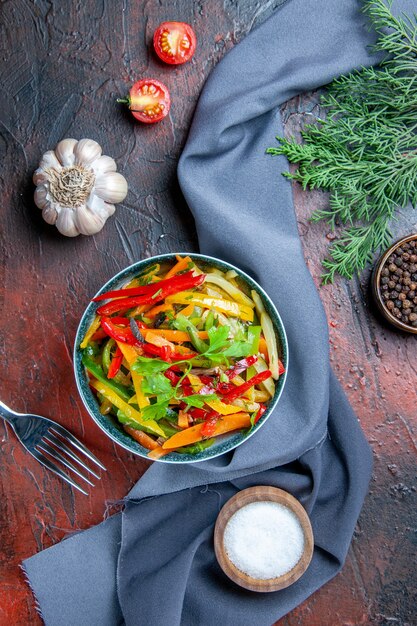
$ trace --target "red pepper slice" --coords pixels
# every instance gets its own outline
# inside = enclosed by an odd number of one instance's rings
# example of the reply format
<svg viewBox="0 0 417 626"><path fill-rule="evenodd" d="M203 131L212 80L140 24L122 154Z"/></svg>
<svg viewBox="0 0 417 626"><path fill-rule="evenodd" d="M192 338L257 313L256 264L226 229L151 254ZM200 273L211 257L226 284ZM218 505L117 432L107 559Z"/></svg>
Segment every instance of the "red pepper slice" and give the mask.
<svg viewBox="0 0 417 626"><path fill-rule="evenodd" d="M221 394L221 395L225 395L227 394L236 388L232 383L227 383L219 382L216 387L215 391Z"/></svg>
<svg viewBox="0 0 417 626"><path fill-rule="evenodd" d="M100 328L92 335L91 340L92 341L100 341L108 336L102 328Z"/></svg>
<svg viewBox="0 0 417 626"><path fill-rule="evenodd" d="M155 346L149 343L143 343L142 346L144 353L150 356L155 356L166 362L171 362L172 351L169 346Z"/></svg>
<svg viewBox="0 0 417 626"><path fill-rule="evenodd" d="M201 382L205 385L213 385L213 380L209 375L205 375L203 374L198 376Z"/></svg>
<svg viewBox="0 0 417 626"><path fill-rule="evenodd" d="M152 285L152 291L144 294L135 295L131 294L129 297L121 298L103 305L97 309L97 315L111 315L122 309L130 308L144 304L150 304L159 302L169 296L180 291L184 291L197 287L203 283L205 278L205 273L194 277L192 271L185 274L181 274ZM131 292L136 290L132 288L133 289L119 290ZM107 297L109 294L102 294ZM160 285L165 281L165 285Z"/></svg>
<svg viewBox="0 0 417 626"><path fill-rule="evenodd" d="M268 378L272 375L269 369L264 371L260 372L241 385L237 386L223 397L223 401L230 402L234 400L243 394L247 391L252 387L262 382Z"/></svg>
<svg viewBox="0 0 417 626"><path fill-rule="evenodd" d="M239 375L255 363L256 363L259 357L252 355L241 360L235 363L236 364L225 372L229 379L233 379L235 376Z"/></svg>
<svg viewBox="0 0 417 626"><path fill-rule="evenodd" d="M169 379L172 385L175 386L177 385L180 379L180 376L179 376L170 368L164 372L165 377Z"/></svg>
<svg viewBox="0 0 417 626"><path fill-rule="evenodd" d="M281 375L284 373L285 373L285 368L282 362L280 361L282 360L277 361L279 362L279 367L278 374Z"/></svg>
<svg viewBox="0 0 417 626"><path fill-rule="evenodd" d="M123 326L129 326L130 322L130 319L126 317L116 316L115 316L111 318L112 323L115 324Z"/></svg>
<svg viewBox="0 0 417 626"><path fill-rule="evenodd" d="M193 419L200 420L206 420L211 415L211 411L207 411L203 409L196 407L192 407L188 409L187 413L193 417ZM184 409L188 406L186 403L181 403L181 408Z"/></svg>
<svg viewBox="0 0 417 626"><path fill-rule="evenodd" d="M123 354L119 347L117 347L115 354L112 360L107 374L107 378L111 379L114 378L120 369L123 359Z"/></svg>
<svg viewBox="0 0 417 626"><path fill-rule="evenodd" d="M254 424L256 424L265 412L267 408L263 403L261 403L257 413L254 420Z"/></svg>
<svg viewBox="0 0 417 626"><path fill-rule="evenodd" d="M194 278L192 269L191 270L182 274L176 275L170 278L161 280L161 281L141 286L110 291L95 297L92 301L96 302L99 301L114 298L128 296L152 295L161 289L182 283L190 278Z"/></svg>
<svg viewBox="0 0 417 626"><path fill-rule="evenodd" d="M144 352L152 356L160 357L160 359L170 363L173 361L179 361L186 360L194 358L198 354L194 353L185 355L175 352L168 346L156 346L152 344L148 343L139 344L143 349Z"/></svg>
<svg viewBox="0 0 417 626"><path fill-rule="evenodd" d="M113 321L115 318L104 317L101 318L101 325L106 334L116 340L130 345L134 345L138 347L142 347L140 343L134 336L129 326L127 327L121 327L116 325Z"/></svg>
<svg viewBox="0 0 417 626"><path fill-rule="evenodd" d="M201 435L203 435L203 437L211 437L214 433L216 429L216 425L219 418L219 414L217 414L207 419L207 420L203 425L201 429Z"/></svg>

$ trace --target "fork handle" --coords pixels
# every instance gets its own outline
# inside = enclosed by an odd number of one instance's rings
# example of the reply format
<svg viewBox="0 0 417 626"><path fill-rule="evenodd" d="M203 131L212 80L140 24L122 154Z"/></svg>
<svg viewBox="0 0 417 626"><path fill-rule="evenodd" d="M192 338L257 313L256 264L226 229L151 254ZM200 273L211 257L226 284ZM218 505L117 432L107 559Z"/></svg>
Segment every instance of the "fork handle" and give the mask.
<svg viewBox="0 0 417 626"><path fill-rule="evenodd" d="M19 414L13 411L8 407L0 400L0 417L7 421L13 428L19 416Z"/></svg>

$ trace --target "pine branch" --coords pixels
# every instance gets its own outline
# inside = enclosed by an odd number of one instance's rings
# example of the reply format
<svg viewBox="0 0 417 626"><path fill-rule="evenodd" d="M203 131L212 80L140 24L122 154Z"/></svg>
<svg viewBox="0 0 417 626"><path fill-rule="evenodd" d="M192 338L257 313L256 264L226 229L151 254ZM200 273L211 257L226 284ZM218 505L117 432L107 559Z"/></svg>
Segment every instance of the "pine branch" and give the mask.
<svg viewBox="0 0 417 626"><path fill-rule="evenodd" d="M327 271L323 278L324 282L333 281L336 272L349 279L372 261L373 253L389 243L389 223L398 207L403 207L409 203L417 205L417 15L396 17L391 12L391 0L367 0L364 7L379 37L373 50L386 53L386 57L378 68L363 68L333 81L322 99L322 104L326 109L326 119L317 119L316 123L305 126L302 135L303 143L277 136L280 146L266 150L271 155L285 155L289 162L299 164L295 174L285 173L288 178L298 181L304 189L320 188L331 192L329 209L313 212L312 221L326 220L333 228L338 223L346 226L339 240L330 247L330 258L322 263Z"/></svg>

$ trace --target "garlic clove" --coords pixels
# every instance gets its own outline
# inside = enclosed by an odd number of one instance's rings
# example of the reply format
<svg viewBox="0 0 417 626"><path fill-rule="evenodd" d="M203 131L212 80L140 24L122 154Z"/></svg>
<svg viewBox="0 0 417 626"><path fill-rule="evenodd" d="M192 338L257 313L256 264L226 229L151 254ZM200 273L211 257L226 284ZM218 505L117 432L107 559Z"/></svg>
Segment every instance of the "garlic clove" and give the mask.
<svg viewBox="0 0 417 626"><path fill-rule="evenodd" d="M109 211L109 207L113 205L108 205L105 201L94 193L92 193L86 201L86 205L90 211L97 213L104 221L115 211Z"/></svg>
<svg viewBox="0 0 417 626"><path fill-rule="evenodd" d="M34 195L34 199L35 203L38 208L43 209L49 204L48 199L48 190L46 185L42 183L42 185L37 186Z"/></svg>
<svg viewBox="0 0 417 626"><path fill-rule="evenodd" d="M85 205L78 208L76 213L75 222L79 232L84 235L92 235L97 233L102 230L103 227L106 220L107 216L103 217L98 213L93 211Z"/></svg>
<svg viewBox="0 0 417 626"><path fill-rule="evenodd" d="M55 207L50 204L47 204L42 211L42 216L45 221L49 224L53 225L56 223L58 214L55 208Z"/></svg>
<svg viewBox="0 0 417 626"><path fill-rule="evenodd" d="M39 165L39 169L48 169L48 168L60 170L62 169L61 165L56 156L54 151L50 150L43 154L42 158Z"/></svg>
<svg viewBox="0 0 417 626"><path fill-rule="evenodd" d="M47 183L49 180L49 173L44 171L44 169L39 168L34 172L33 177L33 181L35 185L39 185Z"/></svg>
<svg viewBox="0 0 417 626"><path fill-rule="evenodd" d="M74 151L75 157L75 164L83 166L89 166L97 159L101 156L102 152L102 148L96 141L89 139L84 138L79 141L75 147Z"/></svg>
<svg viewBox="0 0 417 626"><path fill-rule="evenodd" d="M66 167L69 166L74 165L75 159L74 149L77 144L77 140L70 138L66 138L68 139L61 140L57 145L55 149L55 153L62 166Z"/></svg>
<svg viewBox="0 0 417 626"><path fill-rule="evenodd" d="M116 209L115 205L113 204L105 203L106 207L106 209L108 212L108 216L109 216L113 215Z"/></svg>
<svg viewBox="0 0 417 626"><path fill-rule="evenodd" d="M65 207L60 207L57 218L56 222L56 226L60 233L66 236L70 237L74 237L80 234L78 229L75 224L75 213L73 209Z"/></svg>
<svg viewBox="0 0 417 626"><path fill-rule="evenodd" d="M107 202L112 203L117 203L122 201L126 197L128 188L126 180L121 174L114 172L107 172L105 175L97 177L94 190L98 196Z"/></svg>
<svg viewBox="0 0 417 626"><path fill-rule="evenodd" d="M113 158L106 155L102 155L92 163L91 167L96 175L99 176L107 172L116 172L117 169L117 165Z"/></svg>

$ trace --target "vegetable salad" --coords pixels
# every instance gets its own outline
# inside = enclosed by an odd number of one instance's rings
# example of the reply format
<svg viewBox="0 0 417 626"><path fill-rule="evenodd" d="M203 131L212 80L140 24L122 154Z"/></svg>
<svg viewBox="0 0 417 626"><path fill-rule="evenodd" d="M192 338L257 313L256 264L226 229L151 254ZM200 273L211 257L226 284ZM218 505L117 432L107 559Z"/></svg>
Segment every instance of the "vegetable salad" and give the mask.
<svg viewBox="0 0 417 626"><path fill-rule="evenodd" d="M239 281L237 273L232 270L225 273L213 267L204 265L204 271L189 256L177 257L174 263L150 266L121 289L107 292L93 299L98 305L96 316L80 345L83 363L88 374L90 387L96 395L101 413L114 416L130 436L149 451L148 458L157 459L171 452L195 454L212 445L218 436L233 431L252 428L261 417L275 393L276 382L284 369L279 357L279 348L272 322L257 291L248 293Z"/></svg>

